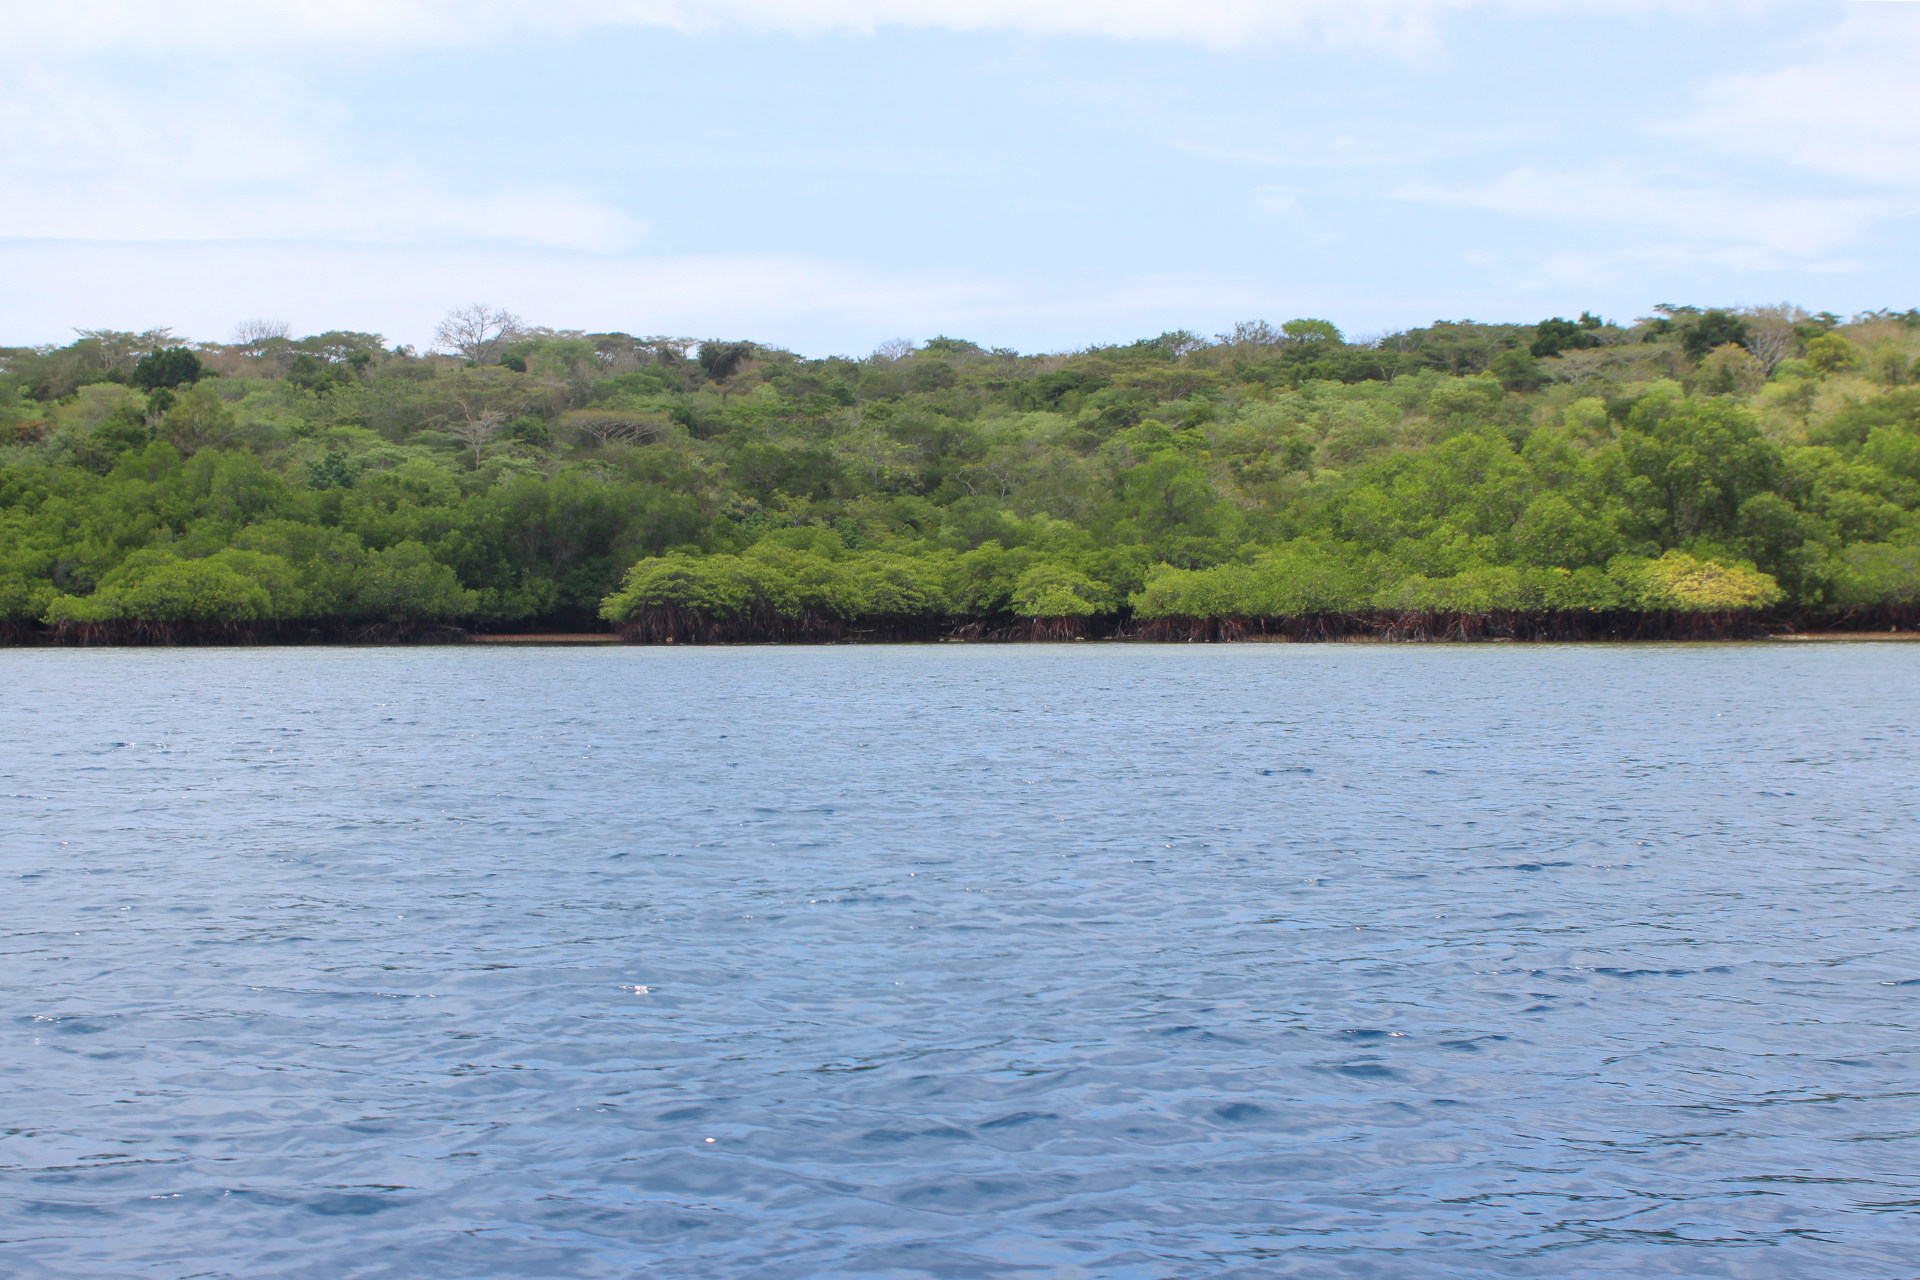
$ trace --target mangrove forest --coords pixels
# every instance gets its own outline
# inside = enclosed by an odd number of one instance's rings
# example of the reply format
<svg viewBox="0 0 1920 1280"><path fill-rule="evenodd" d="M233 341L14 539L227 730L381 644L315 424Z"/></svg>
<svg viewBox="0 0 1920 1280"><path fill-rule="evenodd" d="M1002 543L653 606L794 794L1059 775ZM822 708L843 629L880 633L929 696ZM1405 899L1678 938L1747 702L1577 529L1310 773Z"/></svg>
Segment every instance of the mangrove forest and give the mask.
<svg viewBox="0 0 1920 1280"><path fill-rule="evenodd" d="M888 343L866 357L811 358L755 342L554 330L479 304L451 312L428 350L353 331L295 337L284 323L248 321L224 343L94 329L59 347L0 348L0 640L15 644L434 640L491 632L616 630L635 642L1140 638L1690 638L1833 629L1910 629L1920 622L1920 310L1842 316L1790 307L1661 307L1631 322L1584 315L1519 324L1452 321L1360 338L1320 319L1243 323L1213 337L1178 331L1112 346L1034 355L951 337Z"/></svg>

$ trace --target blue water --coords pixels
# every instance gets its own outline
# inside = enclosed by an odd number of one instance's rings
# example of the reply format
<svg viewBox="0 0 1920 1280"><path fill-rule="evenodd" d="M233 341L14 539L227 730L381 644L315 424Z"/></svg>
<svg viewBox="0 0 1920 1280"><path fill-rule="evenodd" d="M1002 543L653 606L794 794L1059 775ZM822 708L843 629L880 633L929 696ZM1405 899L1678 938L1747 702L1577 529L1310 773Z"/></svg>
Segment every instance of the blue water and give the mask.
<svg viewBox="0 0 1920 1280"><path fill-rule="evenodd" d="M1873 1280L1920 1275L1920 645L993 647L691 650L513 648L0 652L0 1272L13 1277L588 1278L811 1280L820 1277L1716 1277Z"/></svg>

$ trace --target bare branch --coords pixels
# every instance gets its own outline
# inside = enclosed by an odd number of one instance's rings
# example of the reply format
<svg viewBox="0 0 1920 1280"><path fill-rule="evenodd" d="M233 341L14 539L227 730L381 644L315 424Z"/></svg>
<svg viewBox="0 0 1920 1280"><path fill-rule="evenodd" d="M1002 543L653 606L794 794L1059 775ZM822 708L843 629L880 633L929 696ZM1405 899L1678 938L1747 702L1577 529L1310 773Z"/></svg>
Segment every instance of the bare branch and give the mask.
<svg viewBox="0 0 1920 1280"><path fill-rule="evenodd" d="M102 367L109 369L131 370L140 359L163 347L175 344L179 341L168 327L138 332L88 329L75 329L81 339L94 343L96 348L94 355Z"/></svg>
<svg viewBox="0 0 1920 1280"><path fill-rule="evenodd" d="M436 327L435 342L438 348L455 352L478 366L493 363L503 348L526 331L523 321L511 312L493 308L482 302L453 309Z"/></svg>
<svg viewBox="0 0 1920 1280"><path fill-rule="evenodd" d="M1739 313L1746 321L1750 338L1750 350L1766 376L1770 376L1781 361L1798 353L1800 340L1796 327L1809 319L1808 313L1798 306L1783 303L1769 306L1746 308Z"/></svg>
<svg viewBox="0 0 1920 1280"><path fill-rule="evenodd" d="M262 317L256 317L240 321L234 326L232 338L234 345L257 349L263 342L273 339L288 339L290 335L290 326L287 321Z"/></svg>
<svg viewBox="0 0 1920 1280"><path fill-rule="evenodd" d="M469 447L473 453L473 465L478 469L484 448L498 437L508 415L499 411L469 411L462 417L451 422L448 427L449 433Z"/></svg>
<svg viewBox="0 0 1920 1280"><path fill-rule="evenodd" d="M563 414L563 424L603 446L614 443L638 444L660 439L666 432L669 420L663 415L639 413L614 410L582 409Z"/></svg>

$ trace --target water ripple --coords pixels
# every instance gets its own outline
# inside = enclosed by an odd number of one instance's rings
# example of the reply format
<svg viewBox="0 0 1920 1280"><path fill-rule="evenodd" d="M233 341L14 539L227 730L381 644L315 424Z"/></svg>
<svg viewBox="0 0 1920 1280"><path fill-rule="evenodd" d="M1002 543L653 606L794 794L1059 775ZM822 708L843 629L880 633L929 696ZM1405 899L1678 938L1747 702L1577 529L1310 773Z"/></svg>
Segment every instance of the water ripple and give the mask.
<svg viewBox="0 0 1920 1280"><path fill-rule="evenodd" d="M0 1264L15 1277L461 1278L1188 1277L1713 1277L1880 1280L1914 1273L1920 1044L1918 653L1870 645L1629 647L1135 646L663 650L0 651L9 690L0 749L0 1039L9 1088L0 1157Z"/></svg>

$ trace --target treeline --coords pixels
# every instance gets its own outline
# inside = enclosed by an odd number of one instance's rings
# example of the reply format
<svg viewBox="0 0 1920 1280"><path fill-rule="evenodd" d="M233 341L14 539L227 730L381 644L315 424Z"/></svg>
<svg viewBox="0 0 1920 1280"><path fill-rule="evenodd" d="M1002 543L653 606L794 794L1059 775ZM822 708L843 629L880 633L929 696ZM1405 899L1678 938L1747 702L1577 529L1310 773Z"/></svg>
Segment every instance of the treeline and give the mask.
<svg viewBox="0 0 1920 1280"><path fill-rule="evenodd" d="M1842 317L1792 308L1669 308L1634 323L1556 317L1531 324L1443 323L1355 342L1324 320L1245 323L1211 339L1180 331L1123 345L1033 356L950 338L888 344L866 358L809 359L760 344L540 329L483 306L453 312L426 353L349 331L294 338L283 324L248 322L226 343L181 342L168 332L87 331L65 347L0 349L0 636L17 643L449 638L474 630L617 627L636 640L674 642L965 637L1554 637L1748 634L1783 626L1910 627L1920 616L1920 311Z"/></svg>

